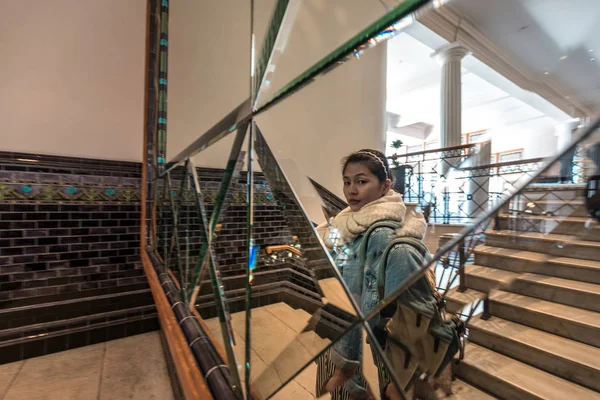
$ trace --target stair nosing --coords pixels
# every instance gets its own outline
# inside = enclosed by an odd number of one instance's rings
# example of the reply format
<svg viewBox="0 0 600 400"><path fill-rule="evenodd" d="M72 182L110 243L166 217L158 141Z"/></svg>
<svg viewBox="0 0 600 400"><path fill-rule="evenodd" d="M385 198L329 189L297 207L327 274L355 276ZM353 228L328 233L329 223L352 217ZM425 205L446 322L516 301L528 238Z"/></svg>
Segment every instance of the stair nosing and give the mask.
<svg viewBox="0 0 600 400"><path fill-rule="evenodd" d="M578 245L586 247L600 248L600 242L593 241L589 241L566 238L565 237L574 237L574 235L550 234L532 233L536 236L532 236L531 232L517 232L506 230L488 230L485 235L500 237L521 237L527 239L533 239L541 241L556 242L567 242L571 245ZM560 238L558 236L564 237Z"/></svg>
<svg viewBox="0 0 600 400"><path fill-rule="evenodd" d="M67 323L67 324L76 322L88 318L92 318L96 316L103 315L104 317L108 317L125 313L130 312L133 310L149 309L156 308L154 304L149 305L144 305L122 309L105 312L89 314L82 316L38 323L0 330L0 338L4 335L14 332L41 329L49 327L56 326ZM5 343L1 341L1 339L0 343Z"/></svg>
<svg viewBox="0 0 600 400"><path fill-rule="evenodd" d="M498 271L497 274L505 274L515 280L530 282L530 283L538 285L557 287L561 288L565 290L575 291L588 294L596 295L600 295L600 284L573 280L554 276L525 272L521 273L502 269L474 264L472 264L465 267L465 274L474 278L503 283L505 283L492 277L479 275L468 270L474 268ZM588 286L590 288L577 288L569 285L568 282L573 282L579 285ZM560 285L561 282L552 282L544 281L543 279L555 281L562 281L563 285ZM543 280L536 280L531 278L541 277ZM597 288L595 291L591 288Z"/></svg>
<svg viewBox="0 0 600 400"><path fill-rule="evenodd" d="M545 378L555 382L567 383L569 387L571 385L579 388L584 391L596 392L590 389L576 383L557 376L512 358L504 355L495 351L473 343L468 344L480 349L479 351L488 352L495 354L501 358L507 358L518 364L525 366L525 368L537 371L541 374L546 376ZM469 360L462 360L461 363L463 362L475 369L488 376L493 376L498 380L504 382L504 384L509 385L520 391L529 393L533 396L540 398L540 394L527 387L520 381L508 380L497 371L495 375L487 368L479 368L478 364ZM468 355L468 345L466 351ZM534 380L535 378L529 378Z"/></svg>
<svg viewBox="0 0 600 400"><path fill-rule="evenodd" d="M84 332L91 329L108 326L115 325L126 322L144 319L151 319L157 317L158 313L157 312L109 321L103 321L95 324L69 329L65 329L48 334L39 335L30 337L26 337L0 342L0 348L22 343L26 342L30 342L47 339L80 332Z"/></svg>
<svg viewBox="0 0 600 400"><path fill-rule="evenodd" d="M596 371L600 371L600 362L597 366L591 365L555 351L556 348L562 348L558 346L550 348L543 347L538 344L524 341L520 336L516 337L504 336L500 332L490 329L483 328L480 326L473 326L471 322L468 327L471 329L482 331L487 334L529 347L552 356L554 358L558 358L564 361L582 366L583 367ZM538 332L543 336L551 336L555 337L557 341L562 341L564 345L585 347L594 352L598 352L600 357L600 348L568 338L551 333L525 325L514 322L504 318L493 316L491 320L496 319L509 324L519 325L524 329ZM477 316L472 320L479 320L482 325L486 325L484 320L481 319L481 316ZM484 345L478 344L482 347L487 347ZM512 358L510 355L506 357Z"/></svg>
<svg viewBox="0 0 600 400"><path fill-rule="evenodd" d="M515 308L528 310L537 314L541 314L584 327L600 330L600 313L576 307L561 303L557 303L546 300L511 292L499 290L495 293L492 293L489 298L489 301L498 303ZM520 297L534 300L537 302L550 303L556 305L561 308L573 309L573 312L566 314L572 314L576 312L588 313L592 315L598 315L599 319L597 325L595 325L582 321L568 318L561 314L551 313L531 307L525 306L497 298L503 294L508 294L514 297Z"/></svg>
<svg viewBox="0 0 600 400"><path fill-rule="evenodd" d="M74 303L77 303L82 301L95 300L115 297L121 295L127 295L141 293L150 291L150 287L146 289L141 289L130 291L126 291L94 296L77 298L73 299L68 299L59 301L44 303L33 304L24 306L9 308L4 308L0 309L0 315L20 311L24 311L39 308L43 308ZM20 300L19 298L14 300Z"/></svg>

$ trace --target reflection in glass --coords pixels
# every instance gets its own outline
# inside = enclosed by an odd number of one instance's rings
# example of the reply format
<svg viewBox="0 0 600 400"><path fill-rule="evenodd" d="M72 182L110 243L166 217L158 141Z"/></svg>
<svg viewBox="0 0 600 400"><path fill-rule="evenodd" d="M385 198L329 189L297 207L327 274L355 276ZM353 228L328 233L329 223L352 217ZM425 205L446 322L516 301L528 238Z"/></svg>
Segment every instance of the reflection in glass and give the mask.
<svg viewBox="0 0 600 400"><path fill-rule="evenodd" d="M378 79L369 80L362 92L344 92L339 85L328 86L335 75L329 73L311 94L329 107L324 117L310 108L311 101L278 104L282 125L269 124L270 110L257 118L266 135L256 127L254 117L327 71L423 19L413 12L426 1L369 1L354 9L346 3L277 1L254 69L250 98L180 154L164 177L162 205L158 207L159 221L166 222L160 247L166 264L180 280L184 298L196 305L225 348L232 373L237 374L236 358L244 361L246 390L259 398L282 395L295 384L315 397L334 389L339 397L361 389L381 397L392 381L398 392L448 391L451 358L469 357L465 326L477 332L468 338L482 347L492 347L483 333L490 317L507 318L506 303L535 304L540 299L598 312L597 304L583 301L581 282L598 283L588 262L598 262L598 229L583 213L579 186L542 184L542 175L556 164L528 160L476 159L480 146L469 144L452 149L429 149L440 141L428 141L407 178L405 200L417 199L418 204L403 203L388 216L368 222L358 235L383 234L382 244L363 259L358 252L349 251L334 223L348 204L331 198L332 192L340 193L326 173L309 164L324 153L337 164L343 146L361 147L352 140L385 129L380 125L366 126L363 115L347 129L337 129L359 109L365 114L383 115L384 108L364 110L375 103L363 93ZM189 158L215 144L239 127L221 182L211 201L205 201L200 178ZM433 258L423 244L426 217L418 212L433 207L430 222L451 221L469 224L459 235L448 237ZM200 254L195 261L191 225L184 215L185 191L194 194L195 221L202 221ZM322 220L313 187L322 195L326 219L332 218L328 235L318 235L314 225ZM224 252L244 261L244 274L221 267L217 259ZM246 180L239 175L244 139L249 143ZM361 94L357 108L345 107L344 99ZM305 131L319 131L315 136L304 135L302 122L317 121ZM184 177L177 182L177 162L185 162ZM355 276L349 273L349 261L360 258ZM556 294L549 289L569 282L569 290ZM523 316L512 317L514 323L535 324ZM381 225L369 232L381 220L394 222L392 227ZM412 155L395 157L407 166ZM588 337L575 337L578 341L598 343ZM220 222L225 226L223 234L216 234ZM253 171L254 157L262 171ZM251 123L250 133L245 139L247 122ZM226 204L235 195L235 207ZM371 207L380 198L362 205ZM445 1L432 2L438 9ZM363 130L351 137L352 129ZM295 97L311 95L307 90ZM306 185L306 174L314 183ZM239 191L228 191L236 183Z"/></svg>
<svg viewBox="0 0 600 400"><path fill-rule="evenodd" d="M394 2L394 7L389 10L380 1L372 0L365 1L357 0L350 4L347 0L341 1L322 2L316 1L301 1L278 2L265 38L262 54L255 69L256 99L252 108L261 109L272 105L277 101L307 84L318 75L328 71L351 57L358 57L363 50L377 45L398 33L415 19L402 19L429 2L429 0L407 0ZM266 49L271 49L270 55Z"/></svg>

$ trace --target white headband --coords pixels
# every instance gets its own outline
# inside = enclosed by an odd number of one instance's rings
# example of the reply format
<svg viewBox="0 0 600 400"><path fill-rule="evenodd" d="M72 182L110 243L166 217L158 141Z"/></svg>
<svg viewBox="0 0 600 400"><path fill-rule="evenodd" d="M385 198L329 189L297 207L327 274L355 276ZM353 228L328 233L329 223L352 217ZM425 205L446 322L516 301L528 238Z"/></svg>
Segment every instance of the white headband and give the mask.
<svg viewBox="0 0 600 400"><path fill-rule="evenodd" d="M382 166L386 174L386 177L390 178L389 177L389 173L387 168L385 164L382 159L375 154L372 153L367 151L359 151L354 154L365 154L370 156L376 159Z"/></svg>

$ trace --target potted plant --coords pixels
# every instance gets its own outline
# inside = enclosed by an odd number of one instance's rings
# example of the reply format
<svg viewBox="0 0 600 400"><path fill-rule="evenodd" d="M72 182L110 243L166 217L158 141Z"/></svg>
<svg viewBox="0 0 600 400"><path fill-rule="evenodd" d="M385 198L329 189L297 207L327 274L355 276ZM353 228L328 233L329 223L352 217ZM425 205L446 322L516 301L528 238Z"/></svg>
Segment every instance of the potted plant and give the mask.
<svg viewBox="0 0 600 400"><path fill-rule="evenodd" d="M392 161L393 167L390 168L393 172L394 182L393 189L399 193L404 194L405 188L405 182L406 170L405 166L401 165L397 158L393 158ZM403 142L400 140L394 140L391 144L391 148L395 149L394 156L398 156L398 150L403 146Z"/></svg>

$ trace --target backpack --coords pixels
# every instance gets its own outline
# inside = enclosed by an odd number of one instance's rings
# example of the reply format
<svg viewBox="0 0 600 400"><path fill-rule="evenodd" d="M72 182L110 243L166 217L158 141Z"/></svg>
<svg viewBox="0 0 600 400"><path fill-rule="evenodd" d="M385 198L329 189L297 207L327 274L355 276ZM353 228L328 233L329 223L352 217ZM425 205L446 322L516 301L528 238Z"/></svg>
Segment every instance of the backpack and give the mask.
<svg viewBox="0 0 600 400"><path fill-rule="evenodd" d="M445 305L444 300L436 288L434 270L429 267L424 277L407 289L408 292L417 285L422 289L427 286L435 302L434 314L428 330L436 340L436 347L440 340L449 343L448 348L442 362L436 371L430 371L437 376L461 349L461 339L464 334L464 323L455 315L450 321L443 317ZM421 257L421 265L430 260L430 254L424 243L419 239L407 237L396 237L387 244L380 260L380 267L377 273L377 283L381 299L383 296L383 290L385 282L385 270L388 266L388 257L391 250L399 244L406 244L413 247ZM406 347L390 336L385 330L385 323L390 321L402 302L400 298L383 309L380 314L382 323L374 330L374 334L383 349L389 340L400 346ZM400 228L400 224L393 221L382 221L373 224L366 232L358 250L358 256L362 262L366 263L368 243L371 235L376 229L384 227L395 230ZM418 322L420 313L419 300L409 304L402 304L406 308L410 307L417 315Z"/></svg>

